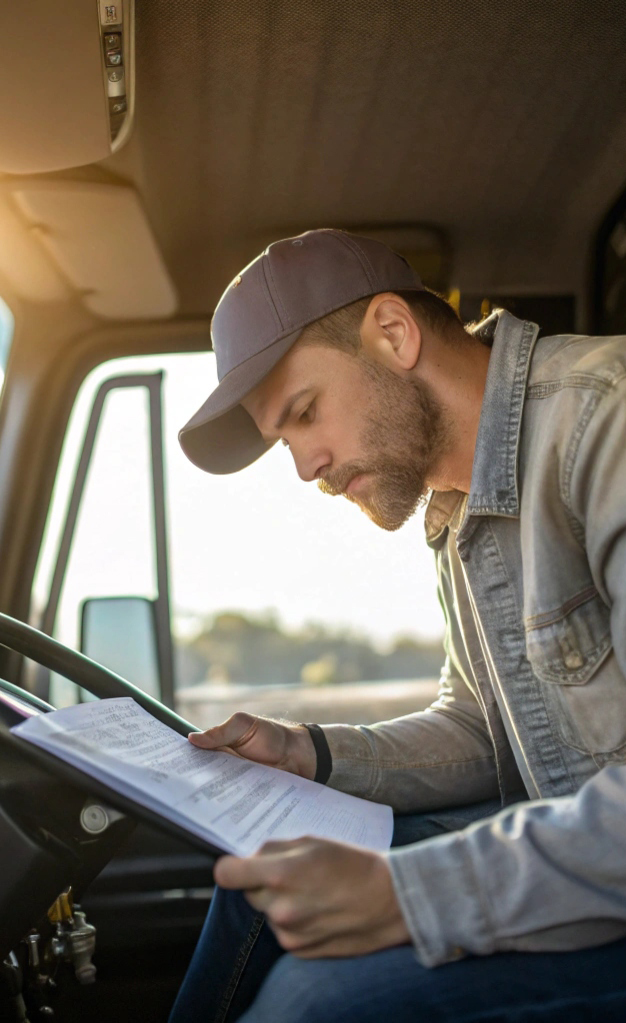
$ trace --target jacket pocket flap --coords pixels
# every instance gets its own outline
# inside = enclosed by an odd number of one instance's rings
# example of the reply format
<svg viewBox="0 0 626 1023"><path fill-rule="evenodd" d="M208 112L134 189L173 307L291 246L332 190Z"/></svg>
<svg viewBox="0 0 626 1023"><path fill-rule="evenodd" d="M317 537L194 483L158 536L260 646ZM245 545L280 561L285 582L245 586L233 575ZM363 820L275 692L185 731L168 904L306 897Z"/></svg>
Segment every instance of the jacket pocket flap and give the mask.
<svg viewBox="0 0 626 1023"><path fill-rule="evenodd" d="M585 685L611 650L610 617L608 609L594 587L589 587L556 610L533 616L525 620L527 655L534 673L540 680L561 685Z"/></svg>

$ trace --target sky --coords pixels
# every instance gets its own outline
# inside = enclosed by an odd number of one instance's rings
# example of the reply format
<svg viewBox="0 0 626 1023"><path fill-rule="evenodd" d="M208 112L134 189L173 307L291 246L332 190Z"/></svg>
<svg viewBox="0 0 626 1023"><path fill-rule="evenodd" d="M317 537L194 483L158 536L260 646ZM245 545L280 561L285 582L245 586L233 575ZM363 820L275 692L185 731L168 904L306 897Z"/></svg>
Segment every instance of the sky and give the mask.
<svg viewBox="0 0 626 1023"><path fill-rule="evenodd" d="M259 614L273 609L286 627L295 628L312 621L365 634L383 650L400 634L432 639L442 635L443 619L436 597L435 559L425 543L421 510L397 533L388 533L373 525L361 511L343 498L331 498L298 478L289 450L278 444L249 469L229 476L211 476L192 466L180 451L177 432L217 383L214 358L210 352L183 355L135 357L108 362L91 373L81 389L70 422L35 583L36 603L44 604L77 458L94 394L101 381L118 373L164 371L164 426L172 602L176 628L191 633L201 617L226 609ZM81 509L61 604L57 634L63 642L76 643L79 602L86 596L137 594L154 597L155 579L148 451L147 395L143 389L114 392L107 399Z"/></svg>

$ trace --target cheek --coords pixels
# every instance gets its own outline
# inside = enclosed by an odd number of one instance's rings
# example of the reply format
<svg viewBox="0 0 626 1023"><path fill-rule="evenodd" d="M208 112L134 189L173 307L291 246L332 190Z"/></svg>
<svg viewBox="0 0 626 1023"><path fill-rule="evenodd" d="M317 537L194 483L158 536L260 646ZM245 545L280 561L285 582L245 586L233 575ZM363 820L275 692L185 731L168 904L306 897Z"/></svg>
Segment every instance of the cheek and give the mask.
<svg viewBox="0 0 626 1023"><path fill-rule="evenodd" d="M338 418L334 426L324 433L330 449L333 453L333 459L336 464L341 464L351 461L359 460L365 452L364 434L366 429L366 425L362 418L353 414L352 410Z"/></svg>
<svg viewBox="0 0 626 1023"><path fill-rule="evenodd" d="M372 393L361 376L357 375L349 386L343 386L331 395L327 406L322 412L319 422L320 432L332 453L335 465L362 459L371 445L367 439L369 413L372 403Z"/></svg>

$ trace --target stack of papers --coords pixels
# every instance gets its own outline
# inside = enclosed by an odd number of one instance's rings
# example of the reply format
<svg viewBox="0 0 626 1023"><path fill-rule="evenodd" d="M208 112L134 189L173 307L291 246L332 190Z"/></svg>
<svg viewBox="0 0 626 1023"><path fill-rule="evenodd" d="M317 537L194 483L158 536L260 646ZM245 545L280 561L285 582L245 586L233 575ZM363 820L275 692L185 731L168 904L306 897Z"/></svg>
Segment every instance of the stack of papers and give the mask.
<svg viewBox="0 0 626 1023"><path fill-rule="evenodd" d="M131 698L125 697L87 703L32 717L11 729L15 734L49 752L111 788L224 851L240 855L251 855L269 840L287 840L307 835L337 840L376 850L389 848L393 827L392 808L354 797L278 769L259 765L235 755L198 749L184 737L150 715Z"/></svg>

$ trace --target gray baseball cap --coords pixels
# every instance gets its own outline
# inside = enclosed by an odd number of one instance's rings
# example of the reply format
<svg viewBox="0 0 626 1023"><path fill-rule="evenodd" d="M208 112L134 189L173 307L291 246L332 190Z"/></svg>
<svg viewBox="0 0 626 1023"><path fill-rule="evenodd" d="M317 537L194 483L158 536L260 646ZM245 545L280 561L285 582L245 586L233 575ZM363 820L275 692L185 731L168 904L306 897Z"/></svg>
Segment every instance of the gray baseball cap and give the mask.
<svg viewBox="0 0 626 1023"><path fill-rule="evenodd" d="M269 448L252 419L240 403L265 377L298 339L306 326L332 312L362 298L389 291L424 290L421 281L405 259L379 241L333 229L318 229L273 243L232 281L220 299L212 321L212 342L216 357L219 385L180 431L179 440L184 452L193 463L207 472L222 474L238 471L257 459Z"/></svg>

